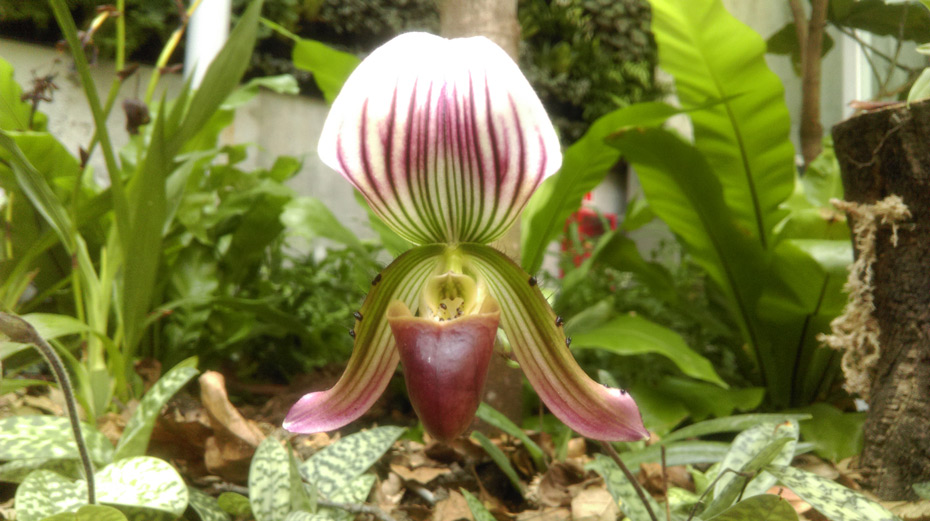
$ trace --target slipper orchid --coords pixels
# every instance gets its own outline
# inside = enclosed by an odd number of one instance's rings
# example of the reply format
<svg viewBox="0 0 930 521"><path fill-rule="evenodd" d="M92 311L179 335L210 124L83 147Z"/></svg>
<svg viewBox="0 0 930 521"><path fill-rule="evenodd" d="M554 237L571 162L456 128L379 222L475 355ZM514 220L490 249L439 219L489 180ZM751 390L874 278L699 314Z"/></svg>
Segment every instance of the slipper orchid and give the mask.
<svg viewBox="0 0 930 521"><path fill-rule="evenodd" d="M587 376L572 357L560 323L533 279L503 254L487 245L509 229L541 181L560 167L561 154L557 136L539 100L515 63L499 47L483 37L448 40L420 32L401 35L373 52L352 74L335 100L324 126L318 149L320 158L354 185L389 227L417 246L398 257L374 279L368 296L356 316L354 349L343 377L329 390L307 394L292 407L283 426L293 432L310 433L337 429L361 416L382 393L401 360L410 398L427 431L437 439L449 440L464 432L472 421L481 396L498 328L502 327L523 370L544 403L560 419L583 436L607 441L638 440L648 436L634 400L624 391L599 385Z"/></svg>

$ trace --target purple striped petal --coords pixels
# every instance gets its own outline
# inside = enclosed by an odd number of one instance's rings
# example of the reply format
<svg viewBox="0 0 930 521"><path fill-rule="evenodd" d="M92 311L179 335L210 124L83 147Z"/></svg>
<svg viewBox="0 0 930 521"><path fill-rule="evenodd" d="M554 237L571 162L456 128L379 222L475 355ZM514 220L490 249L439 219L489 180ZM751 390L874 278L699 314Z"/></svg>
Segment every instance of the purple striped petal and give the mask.
<svg viewBox="0 0 930 521"><path fill-rule="evenodd" d="M449 40L421 32L401 35L376 50L357 67L334 102L317 148L322 161L342 174L365 196L374 211L396 232L415 244L471 242L487 243L504 234L543 179L560 168L561 154L557 136L538 98L514 62L504 51L484 37Z"/></svg>

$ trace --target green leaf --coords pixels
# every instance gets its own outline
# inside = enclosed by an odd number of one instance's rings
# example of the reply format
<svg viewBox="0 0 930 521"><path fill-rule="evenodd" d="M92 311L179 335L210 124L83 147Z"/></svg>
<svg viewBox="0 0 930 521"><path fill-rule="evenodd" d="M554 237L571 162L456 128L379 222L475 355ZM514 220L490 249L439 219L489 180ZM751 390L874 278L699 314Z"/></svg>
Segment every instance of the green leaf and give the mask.
<svg viewBox="0 0 930 521"><path fill-rule="evenodd" d="M163 408L174 394L187 384L199 372L196 368L189 365L191 360L177 365L160 378L145 395L129 420L117 445L114 455L114 461L129 457L144 455L147 449L150 437L156 421Z"/></svg>
<svg viewBox="0 0 930 521"><path fill-rule="evenodd" d="M0 460L39 459L79 459L69 420L63 417L31 415L29 416L12 416L0 419ZM87 425L82 425L82 431L92 461L98 464L108 464L113 459L113 449L108 439L95 429Z"/></svg>
<svg viewBox="0 0 930 521"><path fill-rule="evenodd" d="M766 48L768 53L778 55L785 55L790 57L795 74L801 77L801 53L796 30L796 25L793 21L784 26L778 31L768 38L766 42ZM824 31L822 43L821 57L825 56L834 46L834 42L830 34Z"/></svg>
<svg viewBox="0 0 930 521"><path fill-rule="evenodd" d="M292 231L300 234L309 238L323 237L345 245L362 254L367 255L364 247L356 234L344 226L341 222L323 202L314 197L305 196L294 199L287 203L281 216L281 221Z"/></svg>
<svg viewBox="0 0 930 521"><path fill-rule="evenodd" d="M193 487L188 486L189 499L189 503L199 517L201 521L229 521L230 517L224 510L220 508L218 501L214 498Z"/></svg>
<svg viewBox="0 0 930 521"><path fill-rule="evenodd" d="M573 347L582 348L598 348L623 356L653 353L659 354L669 359L686 375L727 388L727 384L718 376L709 360L697 353L687 345L679 334L670 329L650 321L638 315L629 314L616 317L607 323L595 329L579 333L573 333Z"/></svg>
<svg viewBox="0 0 930 521"><path fill-rule="evenodd" d="M126 516L120 511L113 507L98 505L84 505L75 512L61 513L46 518L42 521L127 521Z"/></svg>
<svg viewBox="0 0 930 521"><path fill-rule="evenodd" d="M708 520L709 521L797 521L798 517L791 504L779 496L768 494L755 496L740 502Z"/></svg>
<svg viewBox="0 0 930 521"><path fill-rule="evenodd" d="M283 27L266 19L262 19L263 23L280 34L293 40L295 44L292 54L292 60L295 67L311 72L317 85L323 93L327 102L331 104L339 92L346 80L360 62L355 55L334 49L318 41L300 38Z"/></svg>
<svg viewBox="0 0 930 521"><path fill-rule="evenodd" d="M258 22L263 0L252 0L227 39L226 43L211 63L206 72L199 87L191 98L188 110L177 132L168 144L168 150L177 151L195 134L200 130L220 107L230 94L234 91L249 65L256 38Z"/></svg>
<svg viewBox="0 0 930 521"><path fill-rule="evenodd" d="M927 10L918 8L918 4L914 2L886 2L882 0L832 0L829 4L827 20L830 22L847 28L864 30L880 36L887 36L922 43L926 42L930 31L930 14Z"/></svg>
<svg viewBox="0 0 930 521"><path fill-rule="evenodd" d="M862 429L866 418L866 412L844 413L835 407L823 402L813 404L799 410L811 414L809 419L800 422L800 432L805 440L813 443L815 453L825 459L836 462L860 453L863 445L863 433Z"/></svg>
<svg viewBox="0 0 930 521"><path fill-rule="evenodd" d="M666 462L667 466L708 464L717 463L723 460L730 448L730 444L724 442L702 441L683 441L672 443L663 442L658 444L634 451L621 453L621 458L628 467L637 468L643 463L661 463L661 446L666 446Z"/></svg>
<svg viewBox="0 0 930 521"><path fill-rule="evenodd" d="M217 499L218 504L221 509L231 515L238 517L254 517L251 511L250 501L247 497L237 493L231 492L223 492Z"/></svg>
<svg viewBox="0 0 930 521"><path fill-rule="evenodd" d="M602 476L606 483L608 491L619 504L621 511L632 521L651 521L651 516L633 486L613 460L602 454L596 454L594 460L586 465L586 469L592 469ZM653 513L660 513L658 505L650 495L646 494L646 499L650 504Z"/></svg>
<svg viewBox="0 0 930 521"><path fill-rule="evenodd" d="M539 471L544 471L546 467L544 454L542 450L523 430L504 415L484 402L481 402L476 413L476 417L484 421L490 425L520 440L523 444L533 461L535 468Z"/></svg>
<svg viewBox="0 0 930 521"><path fill-rule="evenodd" d="M738 470L726 467L726 460L721 464L718 485L722 480L727 479L726 483L718 492L716 488L712 501L702 513L702 517L711 518L730 507L739 497L750 497L760 494L769 489L775 480L772 476L764 472L756 475L762 468L780 456L784 448L797 441L789 437L780 437L772 440L766 445L752 455L750 459L740 466ZM794 452L792 446L791 457ZM735 470L732 474L729 470Z"/></svg>
<svg viewBox="0 0 930 521"><path fill-rule="evenodd" d="M28 387L33 386L48 386L53 383L45 380L30 379L18 378L12 379L8 377L0 381L0 395L4 394Z"/></svg>
<svg viewBox="0 0 930 521"><path fill-rule="evenodd" d="M489 439L485 435L478 431L473 431L471 437L476 440L509 480L515 489L522 495L524 490L523 485L515 470L506 455Z"/></svg>
<svg viewBox="0 0 930 521"><path fill-rule="evenodd" d="M123 460L109 465L96 474L97 499L100 503L152 510L169 514L176 517L182 515L188 504L188 491L180 475L167 463L156 458L138 457ZM60 512L75 511L87 501L87 486L84 480L72 481L48 470L38 470L29 475L16 490L17 519L28 521L38 520Z"/></svg>
<svg viewBox="0 0 930 521"><path fill-rule="evenodd" d="M331 501L342 504L357 504L364 503L368 497L377 478L374 474L363 474L355 478L341 488L332 495ZM352 521L358 514L337 508L320 507L318 511L312 518L313 521Z"/></svg>
<svg viewBox="0 0 930 521"><path fill-rule="evenodd" d="M660 101L633 105L614 111L596 120L581 139L565 150L559 172L543 182L527 204L522 219L521 252L521 264L528 273L535 273L540 269L547 246L562 231L566 219L580 206L582 197L600 183L620 157L619 153L603 143L605 139L619 129L632 126L654 126L662 124L668 118L682 111Z"/></svg>
<svg viewBox="0 0 930 521"><path fill-rule="evenodd" d="M260 444L253 457L250 466L248 480L251 508L256 521L282 521L291 508L290 485L290 462L287 449L282 445L280 441L272 437L268 437Z"/></svg>
<svg viewBox="0 0 930 521"><path fill-rule="evenodd" d="M787 487L818 511L832 521L899 521L901 520L879 504L870 500L861 494L833 481L799 469L788 466L774 466L769 466L766 470L775 476L781 484Z"/></svg>
<svg viewBox="0 0 930 521"><path fill-rule="evenodd" d="M908 105L913 102L928 98L930 98L930 68L925 68L912 86L908 94L907 101Z"/></svg>
<svg viewBox="0 0 930 521"><path fill-rule="evenodd" d="M714 492L715 497L720 496L723 491L737 476L732 473L723 474L727 468L738 472L755 471L768 464L785 465L789 463L793 457L799 434L798 424L794 420L781 423L762 423L739 434L734 440L730 450L720 467L720 477L715 485ZM763 474L752 480L746 488L745 496L750 496L762 493L774 483L774 479ZM761 462L755 459L767 449L777 445L777 451L770 454L770 459ZM791 442L781 443L783 438L788 438ZM754 463L754 468L750 467L749 463Z"/></svg>
<svg viewBox="0 0 930 521"><path fill-rule="evenodd" d="M49 340L90 331L89 326L83 322L70 316L57 314L45 313L31 313L20 316L36 329L36 331L44 340Z"/></svg>
<svg viewBox="0 0 930 521"><path fill-rule="evenodd" d="M21 99L22 91L14 79L14 69L8 62L0 58L0 130L29 130L29 124L31 109L31 105Z"/></svg>
<svg viewBox="0 0 930 521"><path fill-rule="evenodd" d="M713 434L742 431L763 423L778 423L793 420L798 422L812 418L809 414L776 414L749 414L729 416L696 423L675 431L664 437L662 441L667 442Z"/></svg>
<svg viewBox="0 0 930 521"><path fill-rule="evenodd" d="M315 485L322 498L330 498L334 493L365 472L386 453L405 429L400 427L386 426L372 429L347 436L328 446L311 457L299 467L305 480Z"/></svg>
<svg viewBox="0 0 930 521"><path fill-rule="evenodd" d="M696 106L711 100L724 100L718 104L690 114L694 129L694 143L718 178L723 188L724 198L741 232L753 237L764 249L773 244L772 231L787 213L779 207L791 195L795 179L794 150L789 137L790 121L781 81L768 67L765 61L765 43L757 33L731 15L719 0L650 0L653 15L652 26L659 52L659 66L674 77L677 95L684 106Z"/></svg>
<svg viewBox="0 0 930 521"><path fill-rule="evenodd" d="M475 521L496 521L496 519L479 499L463 488L459 488L460 491L464 497L471 513Z"/></svg>

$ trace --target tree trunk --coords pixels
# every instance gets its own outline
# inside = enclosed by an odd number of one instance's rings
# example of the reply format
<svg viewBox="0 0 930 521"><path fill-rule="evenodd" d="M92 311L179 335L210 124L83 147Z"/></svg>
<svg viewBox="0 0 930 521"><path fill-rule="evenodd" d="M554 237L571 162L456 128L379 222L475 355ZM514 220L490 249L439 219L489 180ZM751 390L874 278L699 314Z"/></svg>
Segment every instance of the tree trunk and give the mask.
<svg viewBox="0 0 930 521"><path fill-rule="evenodd" d="M441 34L449 38L481 35L490 39L500 46L516 61L518 57L518 48L520 36L516 0L443 0L439 1ZM502 357L496 356L492 358L490 370L485 389L484 401L519 425L522 417L522 376L519 371L508 366ZM501 239L493 245L512 258L518 261L520 239L519 222Z"/></svg>
<svg viewBox="0 0 930 521"><path fill-rule="evenodd" d="M860 462L875 493L885 501L915 498L910 486L914 483L930 480L930 145L930 100L907 107L901 106L863 114L836 125L833 132L851 225L857 235L856 247L857 265L863 257L872 260L862 271L861 287L850 292L872 300L858 326L863 330L871 328L871 346L845 345L844 368L846 372L861 370L861 389L854 389L868 399L869 410L864 429L864 447ZM897 202L898 210L890 210L886 203L899 195L909 214ZM871 245L861 239L869 227L873 235Z"/></svg>

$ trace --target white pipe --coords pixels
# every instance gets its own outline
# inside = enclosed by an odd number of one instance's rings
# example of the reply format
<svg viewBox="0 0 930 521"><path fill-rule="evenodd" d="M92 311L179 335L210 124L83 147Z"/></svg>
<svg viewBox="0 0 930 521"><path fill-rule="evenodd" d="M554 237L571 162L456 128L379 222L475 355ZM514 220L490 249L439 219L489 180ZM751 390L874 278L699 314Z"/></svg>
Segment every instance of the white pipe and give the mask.
<svg viewBox="0 0 930 521"><path fill-rule="evenodd" d="M185 78L190 78L194 89L199 86L209 65L219 52L228 38L230 22L231 0L202 0L189 22L187 33L185 60Z"/></svg>

